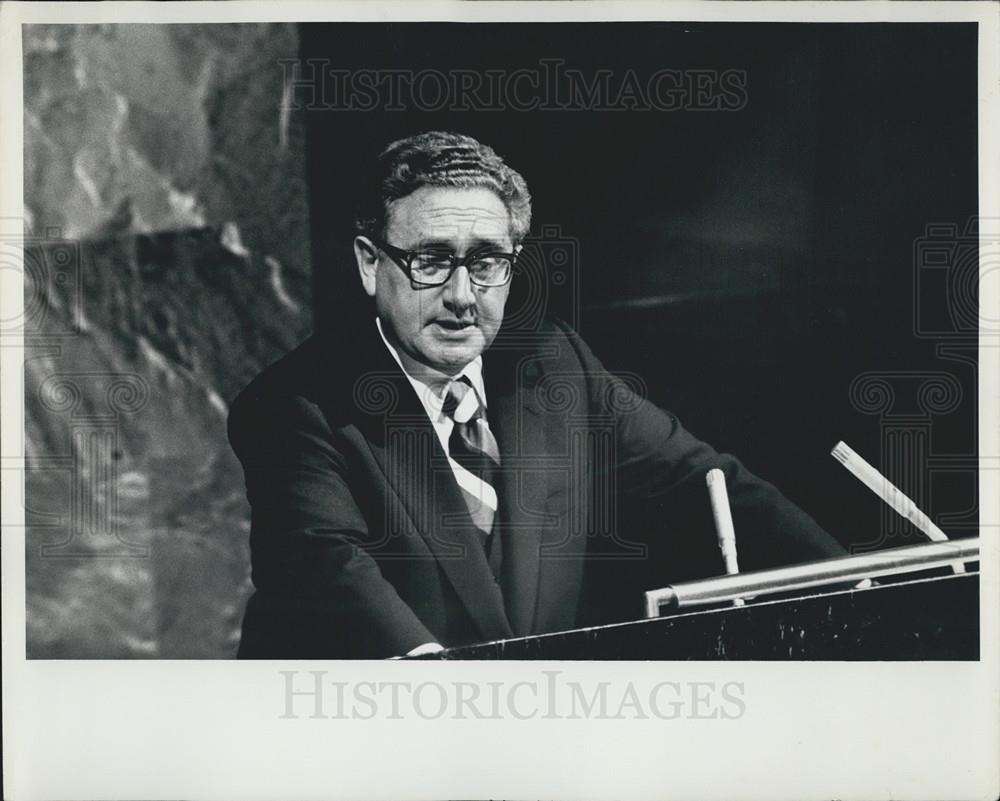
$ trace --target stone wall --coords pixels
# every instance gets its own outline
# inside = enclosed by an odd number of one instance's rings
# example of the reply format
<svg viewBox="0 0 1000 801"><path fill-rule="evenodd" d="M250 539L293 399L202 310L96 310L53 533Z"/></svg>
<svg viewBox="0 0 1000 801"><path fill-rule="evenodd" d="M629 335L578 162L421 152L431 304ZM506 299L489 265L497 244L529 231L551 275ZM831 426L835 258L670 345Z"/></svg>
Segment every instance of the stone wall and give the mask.
<svg viewBox="0 0 1000 801"><path fill-rule="evenodd" d="M234 654L243 606L249 592L247 536L249 525L241 470L225 439L227 404L259 370L306 337L311 329L310 261L303 122L283 108L284 78L279 60L298 57L298 34L293 24L165 25L35 26L25 28L25 228L29 244L25 268L25 397L27 616L27 655L38 658L227 657Z"/></svg>

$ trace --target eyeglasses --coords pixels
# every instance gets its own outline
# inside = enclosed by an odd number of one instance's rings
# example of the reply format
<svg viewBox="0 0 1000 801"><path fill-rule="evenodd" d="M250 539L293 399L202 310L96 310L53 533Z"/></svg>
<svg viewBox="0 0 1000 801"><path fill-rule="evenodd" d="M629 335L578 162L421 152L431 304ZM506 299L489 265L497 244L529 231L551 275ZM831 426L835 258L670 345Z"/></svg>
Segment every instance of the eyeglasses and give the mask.
<svg viewBox="0 0 1000 801"><path fill-rule="evenodd" d="M455 270L461 266L466 267L471 283L483 287L503 286L511 280L514 265L517 257L516 253L481 251L461 257L442 251L434 252L409 251L398 248L374 237L373 242L397 263L414 284L425 286L438 286L446 284Z"/></svg>

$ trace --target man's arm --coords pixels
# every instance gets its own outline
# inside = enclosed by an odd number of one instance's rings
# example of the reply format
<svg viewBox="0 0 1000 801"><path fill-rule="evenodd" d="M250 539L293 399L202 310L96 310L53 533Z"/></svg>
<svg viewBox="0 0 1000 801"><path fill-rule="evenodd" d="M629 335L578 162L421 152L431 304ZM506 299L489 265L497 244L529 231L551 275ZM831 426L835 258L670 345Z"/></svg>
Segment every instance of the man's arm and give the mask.
<svg viewBox="0 0 1000 801"><path fill-rule="evenodd" d="M235 401L229 417L229 439L244 468L251 518L252 579L258 592L248 606L240 652L244 657L378 658L398 655L436 639L401 598L363 547L371 533L345 479L345 465L326 420L316 405L301 397L268 398L251 389Z"/></svg>
<svg viewBox="0 0 1000 801"><path fill-rule="evenodd" d="M611 375L574 331L562 327L582 364L589 386L590 396L603 406L599 413L613 415L617 423L617 485L622 498L656 503L661 500L665 509L676 499L703 498L706 512L709 504L704 475L714 467L725 473L741 557L741 568L750 569L815 560L843 555L846 550L808 515L782 495L774 486L751 473L733 456L719 452L689 433L672 414L635 395L622 380Z"/></svg>

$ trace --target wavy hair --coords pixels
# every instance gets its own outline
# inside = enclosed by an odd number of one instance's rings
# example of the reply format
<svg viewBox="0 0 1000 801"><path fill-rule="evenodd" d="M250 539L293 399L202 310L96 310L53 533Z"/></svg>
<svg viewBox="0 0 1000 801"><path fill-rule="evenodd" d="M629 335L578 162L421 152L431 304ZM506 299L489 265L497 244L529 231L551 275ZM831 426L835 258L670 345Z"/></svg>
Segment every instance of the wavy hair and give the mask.
<svg viewBox="0 0 1000 801"><path fill-rule="evenodd" d="M430 131L394 141L385 148L379 156L358 204L355 220L356 233L370 237L383 235L389 204L425 186L490 189L501 199L508 211L511 237L515 245L521 242L528 233L531 217L531 200L526 183L521 175L509 167L493 149L469 136L452 132Z"/></svg>

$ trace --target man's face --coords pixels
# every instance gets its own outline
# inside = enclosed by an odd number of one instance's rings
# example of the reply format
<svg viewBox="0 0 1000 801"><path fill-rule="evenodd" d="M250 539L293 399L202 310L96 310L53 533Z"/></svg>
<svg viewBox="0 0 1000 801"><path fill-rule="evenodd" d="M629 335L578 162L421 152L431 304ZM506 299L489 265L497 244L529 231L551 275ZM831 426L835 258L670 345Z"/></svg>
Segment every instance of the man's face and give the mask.
<svg viewBox="0 0 1000 801"><path fill-rule="evenodd" d="M387 338L409 358L448 375L454 375L491 345L499 329L510 286L484 287L471 284L466 267L458 267L444 285L427 287L413 284L400 266L363 236L355 239L355 252L365 291L375 299L376 309ZM486 250L513 252L508 211L496 193L484 188L424 187L389 204L384 240L387 244L409 251L447 251L459 257Z"/></svg>

